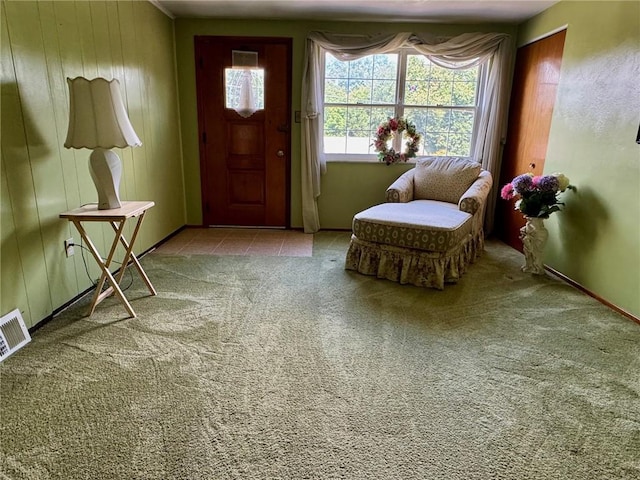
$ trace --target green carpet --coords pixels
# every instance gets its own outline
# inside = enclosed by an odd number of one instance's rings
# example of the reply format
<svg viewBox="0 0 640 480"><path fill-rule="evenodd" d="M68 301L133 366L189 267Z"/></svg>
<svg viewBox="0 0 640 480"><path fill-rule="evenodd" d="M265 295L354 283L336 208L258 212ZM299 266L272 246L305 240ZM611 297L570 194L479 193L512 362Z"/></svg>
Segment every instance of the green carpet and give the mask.
<svg viewBox="0 0 640 480"><path fill-rule="evenodd" d="M487 242L486 252L458 284L441 291L405 286L343 270L348 233L322 232L314 237L314 257L238 257L147 255L142 261L159 294L150 298L139 280L126 292L139 318L126 320L124 309L114 298L103 302L91 318L83 318L89 299L82 300L36 332L31 343L1 365L0 479L447 479L640 479L640 326L551 276L536 277L520 272L523 255L496 241Z"/></svg>

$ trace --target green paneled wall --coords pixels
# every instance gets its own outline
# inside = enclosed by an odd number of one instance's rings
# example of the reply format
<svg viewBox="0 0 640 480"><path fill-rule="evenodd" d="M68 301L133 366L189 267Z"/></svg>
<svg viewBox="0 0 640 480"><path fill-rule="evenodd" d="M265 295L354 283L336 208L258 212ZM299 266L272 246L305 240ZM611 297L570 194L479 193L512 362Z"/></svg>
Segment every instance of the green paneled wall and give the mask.
<svg viewBox="0 0 640 480"><path fill-rule="evenodd" d="M545 166L547 172L560 171L568 175L578 189L578 193L565 195L566 209L546 222L551 233L545 257L546 263L605 299L631 313L640 317L640 145L635 143L640 117L640 3L636 1L563 1L520 26L518 44L523 44L568 24L559 86L552 122Z"/></svg>
<svg viewBox="0 0 640 480"><path fill-rule="evenodd" d="M147 216L136 245L138 253L147 249L185 224L185 212L174 52L173 21L146 1L45 2L3 0L1 6L1 252L0 314L17 307L21 310L28 326L34 325L90 286L78 246L74 257L66 258L63 248L63 240L72 236L78 242L80 237L71 224L58 218L60 212L98 200L86 165L90 150L68 150L63 147L68 122L68 94L66 78L76 76L118 78L132 123L143 143L139 148L118 150L124 169L120 192L123 200L154 200L156 205ZM88 230L103 253L114 235L108 226L90 225ZM86 253L91 277L98 278L98 269Z"/></svg>

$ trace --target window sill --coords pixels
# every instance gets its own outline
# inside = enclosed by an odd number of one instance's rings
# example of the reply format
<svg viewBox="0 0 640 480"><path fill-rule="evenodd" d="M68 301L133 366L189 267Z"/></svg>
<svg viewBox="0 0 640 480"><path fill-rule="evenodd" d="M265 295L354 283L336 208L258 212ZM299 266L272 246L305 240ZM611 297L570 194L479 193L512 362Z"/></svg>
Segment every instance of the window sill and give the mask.
<svg viewBox="0 0 640 480"><path fill-rule="evenodd" d="M354 163L371 164L375 164L386 165L385 163L378 160L377 157L372 157L366 156L366 157L354 155L345 155L340 157L336 156L332 156L331 158L326 158L326 163ZM411 159L406 162L401 162L408 164L414 164L416 160L421 157L417 157Z"/></svg>

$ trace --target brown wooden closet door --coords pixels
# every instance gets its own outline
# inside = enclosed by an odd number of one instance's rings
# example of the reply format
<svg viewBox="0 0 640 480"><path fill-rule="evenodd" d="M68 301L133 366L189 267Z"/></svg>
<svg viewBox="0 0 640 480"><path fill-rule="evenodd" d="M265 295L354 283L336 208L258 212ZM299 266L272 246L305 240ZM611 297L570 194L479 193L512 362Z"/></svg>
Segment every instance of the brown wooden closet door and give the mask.
<svg viewBox="0 0 640 480"><path fill-rule="evenodd" d="M549 134L559 80L566 29L545 38L519 48L517 52L513 84L510 103L507 139L503 156L503 161L500 178L500 188L518 175L529 172L539 175L543 172ZM496 209L495 230L497 236L506 243L522 252L522 243L519 237L519 230L525 223L523 215L514 209L514 201L505 201L499 198Z"/></svg>

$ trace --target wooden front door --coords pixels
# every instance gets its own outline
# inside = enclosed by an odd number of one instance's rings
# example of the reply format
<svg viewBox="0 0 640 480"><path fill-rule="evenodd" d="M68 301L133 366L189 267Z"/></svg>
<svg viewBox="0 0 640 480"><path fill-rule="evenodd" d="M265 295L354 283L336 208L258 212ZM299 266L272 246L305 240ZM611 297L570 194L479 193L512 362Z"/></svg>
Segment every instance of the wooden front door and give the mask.
<svg viewBox="0 0 640 480"><path fill-rule="evenodd" d="M507 139L504 152L500 178L500 187L509 182L516 176L531 171L535 176L543 173L548 140L559 77L566 30L557 33L517 49L517 55L510 104ZM523 215L514 209L514 201L505 201L499 198L496 209L495 231L498 237L512 247L522 251L522 243L519 237L519 230L525 223Z"/></svg>
<svg viewBox="0 0 640 480"><path fill-rule="evenodd" d="M200 156L203 220L203 225L289 227L291 80L291 39L275 38L196 36L195 43L197 96L200 142ZM232 51L257 53L257 67L264 70L264 89L263 108L245 118L231 108L226 108L225 69L233 67Z"/></svg>

